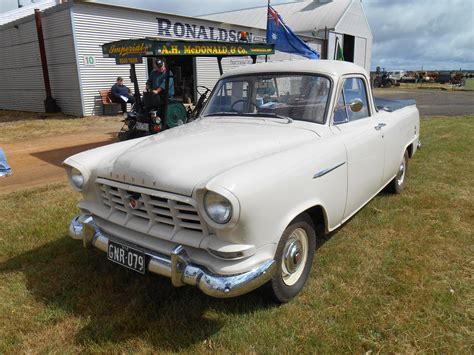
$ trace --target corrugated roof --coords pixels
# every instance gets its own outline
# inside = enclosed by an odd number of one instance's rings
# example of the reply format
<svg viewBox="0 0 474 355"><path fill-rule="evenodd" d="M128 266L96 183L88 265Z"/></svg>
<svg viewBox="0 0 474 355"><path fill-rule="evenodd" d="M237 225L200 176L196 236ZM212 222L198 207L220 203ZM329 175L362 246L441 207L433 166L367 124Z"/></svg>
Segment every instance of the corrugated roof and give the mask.
<svg viewBox="0 0 474 355"><path fill-rule="evenodd" d="M277 5L272 5L275 10L280 14L285 22L294 32L301 33L307 33L315 30L322 30L326 27L333 30L350 4L352 0L335 0L328 2L323 2L308 0L306 1L296 2ZM267 6L232 11L205 15L199 17L206 19L256 28L266 29L267 16Z"/></svg>
<svg viewBox="0 0 474 355"><path fill-rule="evenodd" d="M39 9L42 11L46 9L55 6L60 2L57 0L44 0L42 1L33 3L29 5L0 14L0 26L17 20L35 13L34 12L34 9Z"/></svg>

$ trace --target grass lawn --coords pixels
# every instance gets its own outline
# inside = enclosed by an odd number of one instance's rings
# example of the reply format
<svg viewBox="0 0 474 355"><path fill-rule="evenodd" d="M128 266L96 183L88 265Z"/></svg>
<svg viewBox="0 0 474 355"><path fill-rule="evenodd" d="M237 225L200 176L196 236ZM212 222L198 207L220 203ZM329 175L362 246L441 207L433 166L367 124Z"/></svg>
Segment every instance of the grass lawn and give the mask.
<svg viewBox="0 0 474 355"><path fill-rule="evenodd" d="M470 91L474 91L474 79L470 78L472 79L467 79L465 83L464 89Z"/></svg>
<svg viewBox="0 0 474 355"><path fill-rule="evenodd" d="M261 290L236 299L224 300L208 298L192 287L173 288L168 279L152 276L143 277L109 262L101 252L83 250L81 244L66 237L69 219L77 212L75 206L80 197L65 185L56 185L0 196L0 353L133 352L288 352L362 353L369 351L387 353L435 352L440 353L472 353L474 349L474 200L473 196L474 154L474 116L422 119L423 148L410 163L408 187L402 195L380 194L318 249L309 281L299 297L287 305L277 306L265 300Z"/></svg>
<svg viewBox="0 0 474 355"><path fill-rule="evenodd" d="M118 115L112 116L100 116L98 117L92 116L81 118L77 118L60 113L54 114L47 114L4 110L0 110L0 147L2 143L10 143L20 139L29 139L49 137L54 137L62 134L77 133L96 130L100 127L116 127L122 118Z"/></svg>

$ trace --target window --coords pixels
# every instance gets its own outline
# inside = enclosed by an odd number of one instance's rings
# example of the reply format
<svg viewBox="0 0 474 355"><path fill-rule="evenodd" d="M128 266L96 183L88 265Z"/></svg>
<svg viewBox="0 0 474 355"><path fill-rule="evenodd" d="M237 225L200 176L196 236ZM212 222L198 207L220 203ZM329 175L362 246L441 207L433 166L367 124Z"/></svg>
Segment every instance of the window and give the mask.
<svg viewBox="0 0 474 355"><path fill-rule="evenodd" d="M344 80L342 92L340 93L334 116L334 123L341 123L349 121L353 121L368 117L369 113L367 93L364 81L360 78L350 78ZM350 103L359 98L363 104L362 110L358 112L354 112L349 108Z"/></svg>
<svg viewBox="0 0 474 355"><path fill-rule="evenodd" d="M253 75L221 79L217 85L217 89L210 99L203 115L208 116L212 115L219 116L264 117L299 120L317 123L324 123L331 85L330 79L321 76L301 74L257 74Z"/></svg>

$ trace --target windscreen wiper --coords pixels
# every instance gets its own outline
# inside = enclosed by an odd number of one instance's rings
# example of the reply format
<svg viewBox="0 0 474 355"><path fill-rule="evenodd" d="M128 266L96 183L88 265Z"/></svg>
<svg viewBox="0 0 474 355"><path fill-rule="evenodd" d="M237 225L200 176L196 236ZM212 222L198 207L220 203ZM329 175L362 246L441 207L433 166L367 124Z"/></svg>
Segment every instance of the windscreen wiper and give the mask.
<svg viewBox="0 0 474 355"><path fill-rule="evenodd" d="M215 112L203 116L203 117L220 116L233 116L240 115L240 113L236 112Z"/></svg>
<svg viewBox="0 0 474 355"><path fill-rule="evenodd" d="M242 115L246 116L259 117L265 117L282 119L287 120L288 123L292 123L293 121L293 119L287 116L281 115L275 113L269 112L261 112L257 113L243 113Z"/></svg>

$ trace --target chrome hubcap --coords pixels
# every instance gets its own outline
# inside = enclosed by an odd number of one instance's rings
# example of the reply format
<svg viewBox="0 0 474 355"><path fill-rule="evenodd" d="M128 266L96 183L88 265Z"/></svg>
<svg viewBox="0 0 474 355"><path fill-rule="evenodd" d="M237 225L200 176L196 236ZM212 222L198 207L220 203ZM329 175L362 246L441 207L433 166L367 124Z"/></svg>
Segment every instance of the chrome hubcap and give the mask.
<svg viewBox="0 0 474 355"><path fill-rule="evenodd" d="M400 165L398 174L397 183L399 186L403 184L405 176L405 157L402 161L402 163Z"/></svg>
<svg viewBox="0 0 474 355"><path fill-rule="evenodd" d="M289 237L284 248L282 262L282 275L284 283L289 286L293 285L298 281L304 270L307 258L308 258L308 237L306 231L301 228L297 228Z"/></svg>

